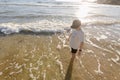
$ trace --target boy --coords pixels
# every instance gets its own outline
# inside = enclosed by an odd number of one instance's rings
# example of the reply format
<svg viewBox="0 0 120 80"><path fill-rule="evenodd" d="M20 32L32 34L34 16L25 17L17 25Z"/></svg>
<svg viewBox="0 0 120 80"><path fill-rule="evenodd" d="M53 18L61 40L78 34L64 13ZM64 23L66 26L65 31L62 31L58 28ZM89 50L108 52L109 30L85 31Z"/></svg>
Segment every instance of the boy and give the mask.
<svg viewBox="0 0 120 80"><path fill-rule="evenodd" d="M74 61L75 57L75 53L76 55L77 51L79 56L80 54L81 53L84 42L84 33L81 28L80 25L81 27L81 21L79 20L74 20L71 27L72 28L72 32L69 37L70 46L71 48L72 58L70 58Z"/></svg>

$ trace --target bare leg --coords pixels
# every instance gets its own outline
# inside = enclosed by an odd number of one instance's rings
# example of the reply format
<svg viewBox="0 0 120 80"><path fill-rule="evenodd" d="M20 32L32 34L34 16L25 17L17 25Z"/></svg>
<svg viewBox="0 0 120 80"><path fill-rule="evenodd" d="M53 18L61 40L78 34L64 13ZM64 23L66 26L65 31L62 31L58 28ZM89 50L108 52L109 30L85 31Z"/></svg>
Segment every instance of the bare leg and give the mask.
<svg viewBox="0 0 120 80"><path fill-rule="evenodd" d="M80 50L79 49L78 52L79 57L81 55L81 51L80 51L81 49L82 50L84 43L85 42L81 42L80 47Z"/></svg>
<svg viewBox="0 0 120 80"><path fill-rule="evenodd" d="M75 57L75 53L72 53L72 57L71 60L74 61Z"/></svg>
<svg viewBox="0 0 120 80"><path fill-rule="evenodd" d="M81 51L78 51L78 56L82 55L81 54Z"/></svg>

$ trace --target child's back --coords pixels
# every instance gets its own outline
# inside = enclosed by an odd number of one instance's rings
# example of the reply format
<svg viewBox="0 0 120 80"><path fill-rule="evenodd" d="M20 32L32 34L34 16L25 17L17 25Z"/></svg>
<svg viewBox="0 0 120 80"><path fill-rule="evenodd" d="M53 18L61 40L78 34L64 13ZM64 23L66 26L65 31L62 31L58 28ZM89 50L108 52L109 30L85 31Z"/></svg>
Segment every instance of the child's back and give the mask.
<svg viewBox="0 0 120 80"><path fill-rule="evenodd" d="M70 44L72 56L72 60L74 60L76 52L77 53L78 52L80 56L81 50L82 52L82 48L84 41L84 33L81 28L80 25L81 27L81 21L79 20L74 20L71 27L73 29L71 34L70 35L69 40L70 38Z"/></svg>
<svg viewBox="0 0 120 80"><path fill-rule="evenodd" d="M84 33L81 29L79 30L73 29L71 34L70 41L70 47L72 47L74 49L78 49L82 41L83 43L84 41Z"/></svg>

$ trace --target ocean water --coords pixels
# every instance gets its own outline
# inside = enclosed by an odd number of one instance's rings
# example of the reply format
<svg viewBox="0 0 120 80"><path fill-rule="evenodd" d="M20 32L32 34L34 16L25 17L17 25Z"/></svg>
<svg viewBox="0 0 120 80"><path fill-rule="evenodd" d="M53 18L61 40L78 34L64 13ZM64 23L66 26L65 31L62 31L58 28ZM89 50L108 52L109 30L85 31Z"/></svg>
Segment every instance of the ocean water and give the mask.
<svg viewBox="0 0 120 80"><path fill-rule="evenodd" d="M92 3L84 2L85 3L79 2L66 2L51 0L23 0L25 1L19 0L0 0L0 34L2 35L6 34L21 33L30 34L28 33L39 34L49 34L62 33L66 33L67 30L69 30L73 20L76 19L80 19L82 22L82 28L85 33L86 37L86 41L92 38L94 38L98 41L102 40L106 40L111 42L115 42L119 44L117 45L120 45L120 7L119 5L108 5Z"/></svg>
<svg viewBox="0 0 120 80"><path fill-rule="evenodd" d="M85 46L82 53L81 58L77 58L77 59L73 73L73 80L81 80L79 79L86 80L120 80L120 68L119 70L120 64L120 5L108 5L92 3L84 2L85 3L79 2L61 2L53 0L0 0L0 35L8 35L16 33L19 35L8 36L1 36L0 41L0 49L1 57L4 53L10 56L5 57L2 63L2 57L0 63L1 67L0 68L0 79L6 79L10 80L17 79L19 80L20 78L25 75L25 78L23 77L23 80L49 80L47 79L54 80L63 80L66 72L68 61L70 57L69 51L68 46L66 39L68 36L67 32L70 28L71 23L75 19L80 19L82 22L82 28L85 34ZM20 35L18 33L31 34L36 34L36 36L28 35ZM55 34L57 35L51 36L43 36L47 34L48 35ZM44 34L40 37L39 34ZM63 55L64 51L67 53ZM14 44L16 46L10 46ZM60 34L56 34L57 33L62 33ZM10 55L14 54L14 56ZM66 48L68 49L63 49Z"/></svg>
<svg viewBox="0 0 120 80"><path fill-rule="evenodd" d="M23 0L25 1L19 0L0 0L0 32L4 34L18 33L23 30L29 30L33 32L39 32L43 31L57 32L62 31L70 26L73 20L74 19L78 18L81 19L83 24L87 26L93 25L98 26L105 26L109 25L111 27L115 26L114 27L119 26L120 22L120 6L108 5L103 5L92 3L84 3L62 2L51 0ZM120 27L116 27L118 28Z"/></svg>

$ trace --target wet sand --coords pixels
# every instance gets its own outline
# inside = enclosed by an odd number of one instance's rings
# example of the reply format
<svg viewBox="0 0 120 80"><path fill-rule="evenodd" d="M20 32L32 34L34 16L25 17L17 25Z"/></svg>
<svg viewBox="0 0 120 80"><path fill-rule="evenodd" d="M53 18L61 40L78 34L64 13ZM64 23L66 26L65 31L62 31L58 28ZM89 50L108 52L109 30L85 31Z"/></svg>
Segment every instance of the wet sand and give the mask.
<svg viewBox="0 0 120 80"><path fill-rule="evenodd" d="M94 38L90 39L86 39L83 51L81 55L82 56L76 56L76 58L74 62L71 61L71 56L70 51L68 45L65 44L64 39L63 41L59 34L59 36L54 35L50 36L34 35L28 35L18 34L14 35L2 36L0 38L0 80L120 80L120 56L119 52L120 46L105 40L99 42ZM112 50L115 49L116 51Z"/></svg>

